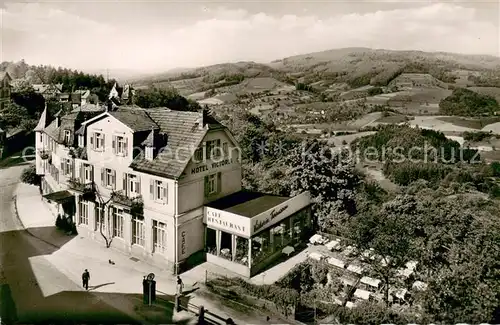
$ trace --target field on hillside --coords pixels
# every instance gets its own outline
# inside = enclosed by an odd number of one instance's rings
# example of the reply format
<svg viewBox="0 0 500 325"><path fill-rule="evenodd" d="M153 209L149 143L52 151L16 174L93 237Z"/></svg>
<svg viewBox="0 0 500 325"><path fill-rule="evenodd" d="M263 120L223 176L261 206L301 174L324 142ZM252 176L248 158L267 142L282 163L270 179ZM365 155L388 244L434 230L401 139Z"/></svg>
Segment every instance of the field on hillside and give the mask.
<svg viewBox="0 0 500 325"><path fill-rule="evenodd" d="M483 95L488 95L494 97L500 104L500 88L496 87L468 87L468 89Z"/></svg>
<svg viewBox="0 0 500 325"><path fill-rule="evenodd" d="M495 123L500 122L500 117L493 117L471 118L465 118L453 116L440 116L442 117L437 117L437 119L447 123L450 123L457 126L480 130L488 125Z"/></svg>

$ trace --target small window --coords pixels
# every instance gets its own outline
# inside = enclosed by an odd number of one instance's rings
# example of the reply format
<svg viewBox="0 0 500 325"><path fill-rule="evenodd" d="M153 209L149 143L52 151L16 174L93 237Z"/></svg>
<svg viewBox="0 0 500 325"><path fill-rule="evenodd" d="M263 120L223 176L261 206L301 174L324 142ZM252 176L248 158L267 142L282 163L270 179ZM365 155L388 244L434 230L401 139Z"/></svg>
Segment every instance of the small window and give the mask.
<svg viewBox="0 0 500 325"><path fill-rule="evenodd" d="M216 174L213 174L208 176L208 195L216 193L217 189L217 181Z"/></svg>
<svg viewBox="0 0 500 325"><path fill-rule="evenodd" d="M64 143L68 145L69 143L70 145L71 135L71 131L69 130L65 130L64 133Z"/></svg>
<svg viewBox="0 0 500 325"><path fill-rule="evenodd" d="M116 175L114 170L108 168L104 168L102 171L101 177L102 179L102 185L106 187L115 188L115 175Z"/></svg>
<svg viewBox="0 0 500 325"><path fill-rule="evenodd" d="M222 148L224 156L226 156L226 158L229 154L228 143L226 142L223 143L223 148Z"/></svg>
<svg viewBox="0 0 500 325"><path fill-rule="evenodd" d="M194 154L195 162L201 162L203 159L203 148L197 148Z"/></svg>
<svg viewBox="0 0 500 325"><path fill-rule="evenodd" d="M91 140L91 145L94 150L99 151L103 151L104 149L104 134L99 132L94 132L92 137Z"/></svg>
<svg viewBox="0 0 500 325"><path fill-rule="evenodd" d="M113 139L112 145L114 154L122 156L126 156L127 154L127 139L123 136L114 136Z"/></svg>

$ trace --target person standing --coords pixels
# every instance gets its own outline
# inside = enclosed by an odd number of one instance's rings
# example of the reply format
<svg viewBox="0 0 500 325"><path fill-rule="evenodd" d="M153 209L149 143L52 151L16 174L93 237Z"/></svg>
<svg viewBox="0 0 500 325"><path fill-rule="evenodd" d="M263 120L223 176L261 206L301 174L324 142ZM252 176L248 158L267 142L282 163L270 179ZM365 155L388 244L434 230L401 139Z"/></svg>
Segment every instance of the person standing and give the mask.
<svg viewBox="0 0 500 325"><path fill-rule="evenodd" d="M82 275L82 277L83 287L86 289L84 290L88 290L88 283L90 278L90 274L86 268Z"/></svg>
<svg viewBox="0 0 500 325"><path fill-rule="evenodd" d="M182 294L183 288L183 282L181 278L179 277L181 276L177 276L177 292L180 296Z"/></svg>

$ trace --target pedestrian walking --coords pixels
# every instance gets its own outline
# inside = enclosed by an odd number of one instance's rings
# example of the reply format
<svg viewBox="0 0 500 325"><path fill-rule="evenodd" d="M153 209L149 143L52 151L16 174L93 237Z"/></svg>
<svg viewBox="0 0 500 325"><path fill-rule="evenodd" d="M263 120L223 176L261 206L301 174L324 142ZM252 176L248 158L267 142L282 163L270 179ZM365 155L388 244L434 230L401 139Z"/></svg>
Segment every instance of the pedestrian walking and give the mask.
<svg viewBox="0 0 500 325"><path fill-rule="evenodd" d="M90 274L86 268L82 275L82 277L83 287L86 289L84 290L88 290L88 283L90 278Z"/></svg>
<svg viewBox="0 0 500 325"><path fill-rule="evenodd" d="M182 278L181 280L180 276L177 276L177 292L180 296L181 295L183 290L183 285L184 287L183 283Z"/></svg>

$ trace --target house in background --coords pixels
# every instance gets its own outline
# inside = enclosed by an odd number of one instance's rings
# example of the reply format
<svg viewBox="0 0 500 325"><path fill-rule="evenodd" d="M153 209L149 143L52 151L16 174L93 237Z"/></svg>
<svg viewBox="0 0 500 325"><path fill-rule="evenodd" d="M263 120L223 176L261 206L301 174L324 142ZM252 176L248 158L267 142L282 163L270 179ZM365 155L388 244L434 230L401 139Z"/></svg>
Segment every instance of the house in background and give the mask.
<svg viewBox="0 0 500 325"><path fill-rule="evenodd" d="M10 102L11 90L11 83L12 79L8 73L6 72L0 72L0 110L3 110L6 105L5 104Z"/></svg>
<svg viewBox="0 0 500 325"><path fill-rule="evenodd" d="M42 95L45 99L54 98L58 98L59 94L62 94L63 84L33 84L32 86L36 92Z"/></svg>
<svg viewBox="0 0 500 325"><path fill-rule="evenodd" d="M114 106L127 105L134 105L135 89L133 89L131 85L127 84L122 88L118 87L117 83L115 83L109 94L108 99Z"/></svg>

